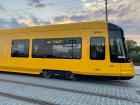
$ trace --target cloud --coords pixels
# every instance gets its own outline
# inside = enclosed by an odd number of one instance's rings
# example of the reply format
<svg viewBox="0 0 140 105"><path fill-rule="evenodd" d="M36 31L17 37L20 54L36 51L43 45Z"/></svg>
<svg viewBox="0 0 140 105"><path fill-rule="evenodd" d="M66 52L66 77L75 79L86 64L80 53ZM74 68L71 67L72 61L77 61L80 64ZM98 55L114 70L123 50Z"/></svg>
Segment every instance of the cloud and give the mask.
<svg viewBox="0 0 140 105"><path fill-rule="evenodd" d="M31 14L27 14L29 15L26 17L22 16L18 16L17 21L18 19L19 23L26 24L28 26L39 26L51 24L51 22L46 20L42 20L38 18Z"/></svg>
<svg viewBox="0 0 140 105"><path fill-rule="evenodd" d="M6 11L4 7L0 4L0 11Z"/></svg>
<svg viewBox="0 0 140 105"><path fill-rule="evenodd" d="M0 28L10 28L13 27L11 28L23 27L27 26L27 25L23 23L19 23L16 19L13 18L9 20L1 19L0 20Z"/></svg>
<svg viewBox="0 0 140 105"><path fill-rule="evenodd" d="M70 20L78 22L88 20L88 15L74 15L70 17Z"/></svg>
<svg viewBox="0 0 140 105"><path fill-rule="evenodd" d="M86 16L82 15L84 16L78 15L74 15L64 14L66 15L55 16L54 19L54 23L65 23L74 22L78 22L82 21L86 19Z"/></svg>
<svg viewBox="0 0 140 105"><path fill-rule="evenodd" d="M45 4L40 1L42 0L28 0L28 4L29 6L33 6L37 8L40 8L45 7Z"/></svg>
<svg viewBox="0 0 140 105"><path fill-rule="evenodd" d="M30 17L31 20L33 25L47 25L52 23L46 20L42 20L36 17L31 14Z"/></svg>
<svg viewBox="0 0 140 105"><path fill-rule="evenodd" d="M21 16L17 16L16 18L7 19L1 18L0 21L0 27L1 29L10 28L17 28L22 27L35 26L39 26L51 24L52 23L46 20L42 20L36 17L31 14L28 14L28 17Z"/></svg>
<svg viewBox="0 0 140 105"><path fill-rule="evenodd" d="M68 21L66 20L70 17L67 15L62 15L60 16L55 16L54 19L55 22L61 22Z"/></svg>

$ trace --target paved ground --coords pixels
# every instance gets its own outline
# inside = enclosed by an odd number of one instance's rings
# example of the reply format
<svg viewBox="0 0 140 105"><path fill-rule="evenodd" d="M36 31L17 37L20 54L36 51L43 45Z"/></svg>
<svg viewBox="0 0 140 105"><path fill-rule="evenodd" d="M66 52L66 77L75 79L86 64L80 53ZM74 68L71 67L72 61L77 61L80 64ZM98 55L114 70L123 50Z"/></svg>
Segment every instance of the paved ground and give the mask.
<svg viewBox="0 0 140 105"><path fill-rule="evenodd" d="M133 79L128 81L110 80L94 80L88 79L90 80L75 81L71 81L59 79L47 79L35 76L29 75L23 75L7 73L0 73L0 105L140 105L140 67L136 67L137 71L137 75Z"/></svg>
<svg viewBox="0 0 140 105"><path fill-rule="evenodd" d="M136 72L136 74L140 74L140 66L135 66Z"/></svg>

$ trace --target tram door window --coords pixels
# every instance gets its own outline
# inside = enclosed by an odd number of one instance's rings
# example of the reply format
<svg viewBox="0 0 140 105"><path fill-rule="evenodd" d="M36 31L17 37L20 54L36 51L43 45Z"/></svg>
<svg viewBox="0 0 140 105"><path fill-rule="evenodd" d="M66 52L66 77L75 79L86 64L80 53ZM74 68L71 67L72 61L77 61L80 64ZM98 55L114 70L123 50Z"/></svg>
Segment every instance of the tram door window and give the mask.
<svg viewBox="0 0 140 105"><path fill-rule="evenodd" d="M90 43L90 58L94 60L104 60L105 58L105 38L103 37L92 37Z"/></svg>

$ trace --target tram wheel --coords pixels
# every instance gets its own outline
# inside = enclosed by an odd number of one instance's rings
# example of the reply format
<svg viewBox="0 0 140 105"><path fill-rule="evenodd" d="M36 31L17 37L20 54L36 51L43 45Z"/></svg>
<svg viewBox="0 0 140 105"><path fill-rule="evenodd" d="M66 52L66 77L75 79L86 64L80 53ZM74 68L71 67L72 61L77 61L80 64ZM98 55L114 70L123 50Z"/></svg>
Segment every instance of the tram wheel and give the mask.
<svg viewBox="0 0 140 105"><path fill-rule="evenodd" d="M47 71L43 71L42 73L43 77L48 78L52 77L51 76L51 72Z"/></svg>

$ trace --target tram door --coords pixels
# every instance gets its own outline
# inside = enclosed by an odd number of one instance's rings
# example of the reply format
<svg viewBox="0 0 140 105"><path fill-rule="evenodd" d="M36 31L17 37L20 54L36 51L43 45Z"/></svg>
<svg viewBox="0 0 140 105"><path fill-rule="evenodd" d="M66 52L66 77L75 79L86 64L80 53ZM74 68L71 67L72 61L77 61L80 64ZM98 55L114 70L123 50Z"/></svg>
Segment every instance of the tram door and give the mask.
<svg viewBox="0 0 140 105"><path fill-rule="evenodd" d="M95 74L103 76L119 76L120 74L120 63L114 63L110 62L110 55L109 46L108 39L106 37L102 36L94 36L90 38L90 58L93 66L92 67L94 68L92 68Z"/></svg>

